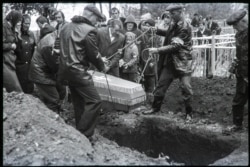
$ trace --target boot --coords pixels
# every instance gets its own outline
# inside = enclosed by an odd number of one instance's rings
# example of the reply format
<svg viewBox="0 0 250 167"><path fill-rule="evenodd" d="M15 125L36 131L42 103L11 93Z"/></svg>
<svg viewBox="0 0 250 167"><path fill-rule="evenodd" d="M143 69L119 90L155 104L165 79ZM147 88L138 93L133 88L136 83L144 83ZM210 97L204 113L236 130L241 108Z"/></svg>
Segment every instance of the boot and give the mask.
<svg viewBox="0 0 250 167"><path fill-rule="evenodd" d="M191 106L188 106L184 109L186 109L186 112L185 119L192 119L193 115L192 117L193 111Z"/></svg>
<svg viewBox="0 0 250 167"><path fill-rule="evenodd" d="M159 112L161 107L162 102L164 98L164 95L163 97L161 96L154 96L154 100L152 105L152 109L145 111L142 113L145 115L153 114Z"/></svg>
<svg viewBox="0 0 250 167"><path fill-rule="evenodd" d="M233 124L237 126L242 126L243 118L243 116L244 106L233 106L232 110L233 116Z"/></svg>
<svg viewBox="0 0 250 167"><path fill-rule="evenodd" d="M146 91L146 101L145 106L147 109L151 109L151 107L153 103L153 94L151 93L147 93Z"/></svg>

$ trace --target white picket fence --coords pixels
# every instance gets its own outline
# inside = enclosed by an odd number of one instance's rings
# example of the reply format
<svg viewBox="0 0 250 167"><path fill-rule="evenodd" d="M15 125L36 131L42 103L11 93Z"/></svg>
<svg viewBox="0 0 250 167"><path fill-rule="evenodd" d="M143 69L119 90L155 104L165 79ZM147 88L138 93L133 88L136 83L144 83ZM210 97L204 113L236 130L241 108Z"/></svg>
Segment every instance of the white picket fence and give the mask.
<svg viewBox="0 0 250 167"><path fill-rule="evenodd" d="M196 37L192 38L193 44L193 50L195 69L192 75L196 77L202 77L206 76L206 73L216 76L227 77L231 74L228 71L229 67L231 64L236 55L235 38L234 39L235 34L226 34L224 35L214 35L206 37Z"/></svg>

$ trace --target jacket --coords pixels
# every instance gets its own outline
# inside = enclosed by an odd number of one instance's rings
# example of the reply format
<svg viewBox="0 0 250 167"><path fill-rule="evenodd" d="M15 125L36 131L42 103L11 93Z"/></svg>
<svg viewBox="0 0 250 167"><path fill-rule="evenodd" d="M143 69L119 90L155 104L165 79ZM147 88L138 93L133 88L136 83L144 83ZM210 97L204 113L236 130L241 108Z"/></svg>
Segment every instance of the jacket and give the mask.
<svg viewBox="0 0 250 167"><path fill-rule="evenodd" d="M12 50L12 45L14 42L17 46L17 38L14 31L12 29L10 25L7 21L8 20L4 20L3 25L3 64L14 70L16 69L15 64L16 56L13 49Z"/></svg>
<svg viewBox="0 0 250 167"><path fill-rule="evenodd" d="M35 45L36 46L34 34L32 31L27 31L29 32L22 32L22 36L21 34L22 40L20 39L18 40L18 44L16 49L15 52L17 56L16 63L16 65L23 64L29 64L33 55L34 49Z"/></svg>
<svg viewBox="0 0 250 167"><path fill-rule="evenodd" d="M159 48L161 45L161 41L160 37L155 35L153 36L152 37L151 33L146 33L144 36L144 38L146 42L144 46L143 47L143 51L141 55L139 60L140 68L141 72L145 67L144 76L152 76L156 74L156 67L157 59L156 61L157 56L153 56L153 58L152 59L148 61L147 67L145 68L146 63L149 56L148 50L147 49L152 47ZM152 45L153 43L153 47Z"/></svg>
<svg viewBox="0 0 250 167"><path fill-rule="evenodd" d="M191 22L191 25L194 27L199 27L199 21L200 23L199 19L195 18L193 18Z"/></svg>
<svg viewBox="0 0 250 167"><path fill-rule="evenodd" d="M4 20L3 25L3 68L3 87L5 87L8 93L9 92L14 91L18 92L22 92L22 89L19 83L18 79L16 75L16 69L15 64L16 56L12 47L13 42L14 43L17 44L17 38L14 31L12 29L10 25L7 21L8 20Z"/></svg>
<svg viewBox="0 0 250 167"><path fill-rule="evenodd" d="M98 30L97 36L98 44L99 51L102 57L106 57L107 58L114 54L115 53L124 46L125 41L125 37L123 34L119 33L115 37L111 43L111 41L109 33L109 28L107 27L103 27L99 29ZM120 60L122 56L121 54L118 54L111 59L110 68L114 68L119 66L119 60Z"/></svg>
<svg viewBox="0 0 250 167"><path fill-rule="evenodd" d="M136 45L134 43L132 44L124 50L124 54L123 59L126 65L128 65L128 67L126 70L123 66L122 68L122 72L125 73L137 73L137 71L138 65L137 65L139 57L138 53L138 49Z"/></svg>
<svg viewBox="0 0 250 167"><path fill-rule="evenodd" d="M249 58L248 51L248 27L247 29L236 33L235 37L236 39L236 55L238 62L237 68L236 66L237 71L236 76L237 74L240 75L241 77L245 77L248 78L248 56Z"/></svg>
<svg viewBox="0 0 250 167"><path fill-rule="evenodd" d="M212 32L208 29L205 27L203 31L203 32L199 29L197 32L197 37L203 37L204 35L207 36L211 36L212 34ZM202 44L202 40L198 40L198 44L201 45ZM211 43L211 40L208 40L209 43ZM206 44L205 42L204 44Z"/></svg>
<svg viewBox="0 0 250 167"><path fill-rule="evenodd" d="M164 36L165 34L164 46L158 48L159 57L158 66L158 72L159 76L160 74L161 69L165 66L170 69L174 69L175 72L176 70L175 76L186 74L188 74L192 72L191 68L192 64L192 56L190 52L191 52L192 48L192 33L191 26L183 18L176 23L171 25L168 30L161 29L157 29L156 34L159 35Z"/></svg>
<svg viewBox="0 0 250 167"><path fill-rule="evenodd" d="M47 65L46 61L43 56L42 51L42 49L46 46L53 46L56 38L57 32L55 31L51 33L42 38L37 45L37 47L34 52L33 56L31 60L30 68L28 78L35 83L50 85L56 85L56 77L55 73L51 72L48 65Z"/></svg>
<svg viewBox="0 0 250 167"><path fill-rule="evenodd" d="M61 24L57 24L55 27L56 31L57 29L58 37L59 37L60 32L63 26L68 23L67 21L63 21Z"/></svg>
<svg viewBox="0 0 250 167"><path fill-rule="evenodd" d="M136 38L142 34L142 31L137 28L137 24L134 17L131 15L129 15L126 19L124 23L124 33L128 32L127 27L127 23L133 23L134 25L134 26L131 32L134 32L132 33L136 34ZM136 42L137 48L138 46L139 55L141 54L142 46L142 44L143 46L145 42L142 36L141 38L137 39Z"/></svg>
<svg viewBox="0 0 250 167"><path fill-rule="evenodd" d="M216 33L216 35L220 35L221 29L218 24L217 22L212 21L211 25L209 24L207 24L207 28L213 33L214 30Z"/></svg>
<svg viewBox="0 0 250 167"><path fill-rule="evenodd" d="M30 64L34 51L35 45L36 47L35 38L33 32L30 31L26 32L22 32L21 36L22 38L22 40L20 40L19 38L17 47L15 51L17 58L15 62L16 68L16 72L20 82L25 82L29 81L28 77L28 73Z"/></svg>
<svg viewBox="0 0 250 167"><path fill-rule="evenodd" d="M48 24L46 24L40 31L40 40L45 36L50 33L56 30L54 27Z"/></svg>
<svg viewBox="0 0 250 167"><path fill-rule="evenodd" d="M93 84L92 76L86 70L90 67L91 62L99 71L103 71L104 67L104 64L102 60L99 55L97 44L97 30L91 22L84 17L80 16L74 16L71 23L69 23L63 26L60 35L60 46L61 50L60 54L58 76L58 81L63 84L67 84L71 86L85 86Z"/></svg>

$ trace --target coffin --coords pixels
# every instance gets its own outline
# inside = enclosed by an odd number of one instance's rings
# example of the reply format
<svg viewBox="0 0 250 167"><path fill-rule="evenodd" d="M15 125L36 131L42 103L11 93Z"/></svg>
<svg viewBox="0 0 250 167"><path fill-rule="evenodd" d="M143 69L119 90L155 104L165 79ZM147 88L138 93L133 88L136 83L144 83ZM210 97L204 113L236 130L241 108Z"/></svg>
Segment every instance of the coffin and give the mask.
<svg viewBox="0 0 250 167"><path fill-rule="evenodd" d="M108 108L112 107L116 110L122 110L127 112L139 106L143 103L144 103L146 99L146 95L145 92L140 84L122 79L111 75L106 74L95 71L87 71L92 75L94 83L95 86L101 98L104 102L104 108Z"/></svg>

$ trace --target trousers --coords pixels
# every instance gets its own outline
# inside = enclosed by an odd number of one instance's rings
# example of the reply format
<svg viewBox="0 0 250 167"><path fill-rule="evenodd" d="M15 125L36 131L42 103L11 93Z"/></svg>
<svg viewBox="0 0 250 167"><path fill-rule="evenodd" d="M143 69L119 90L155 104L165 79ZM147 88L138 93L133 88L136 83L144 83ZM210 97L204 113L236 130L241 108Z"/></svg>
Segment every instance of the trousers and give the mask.
<svg viewBox="0 0 250 167"><path fill-rule="evenodd" d="M11 92L14 91L19 92L23 92L23 91L20 84L16 74L16 71L9 66L4 63L3 64L3 87L5 87L7 92Z"/></svg>
<svg viewBox="0 0 250 167"><path fill-rule="evenodd" d="M59 91L58 93L57 89L55 85L50 85L35 83L36 86L38 90L39 94L39 95L41 99L45 104L48 108L56 112L60 109L60 100Z"/></svg>
<svg viewBox="0 0 250 167"><path fill-rule="evenodd" d="M69 85L69 88L71 92L72 103L73 103L75 115L76 128L87 137L93 136L95 128L98 122L100 111L102 107L102 102L100 97L96 89L92 83L91 85L78 87L74 87Z"/></svg>
<svg viewBox="0 0 250 167"><path fill-rule="evenodd" d="M167 90L173 81L176 77L173 72L165 67L163 67L159 77L158 83L153 93L155 97L160 97L157 99L161 99L161 101L164 99L161 97L164 97ZM190 83L191 81L191 74L186 74L188 75L182 75L178 77L181 83L182 95L182 97L184 101L185 107L191 107L192 96L193 94L192 87Z"/></svg>
<svg viewBox="0 0 250 167"><path fill-rule="evenodd" d="M236 125L241 126L243 121L244 107L244 106L247 102L248 98L248 83L246 83L242 77L237 77L236 80L236 93L234 97L232 106L233 118L233 123Z"/></svg>

